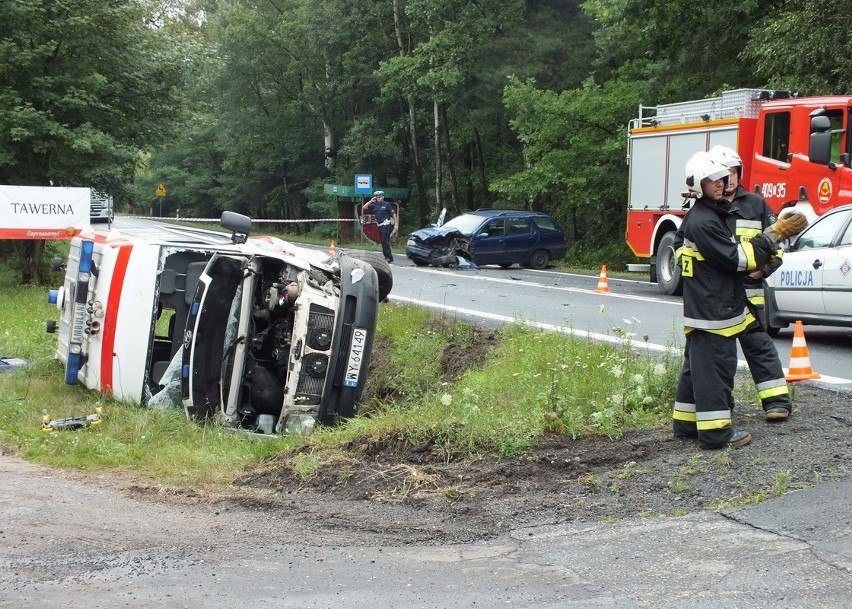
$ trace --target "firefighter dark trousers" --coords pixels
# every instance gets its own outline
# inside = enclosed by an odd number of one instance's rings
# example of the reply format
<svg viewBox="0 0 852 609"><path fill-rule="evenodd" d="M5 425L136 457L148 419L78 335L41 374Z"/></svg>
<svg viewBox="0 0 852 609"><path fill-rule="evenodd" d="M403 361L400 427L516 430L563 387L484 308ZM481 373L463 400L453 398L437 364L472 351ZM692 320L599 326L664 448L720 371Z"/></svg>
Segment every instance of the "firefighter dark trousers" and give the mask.
<svg viewBox="0 0 852 609"><path fill-rule="evenodd" d="M756 326L738 336L739 343L753 379L756 386L761 405L764 411L774 408L782 407L791 413L791 402L788 388L775 344L761 326Z"/></svg>
<svg viewBox="0 0 852 609"><path fill-rule="evenodd" d="M731 415L733 404L733 387L737 364L736 338L723 336L702 331L693 331L687 336L682 369L678 384L673 413L673 432L678 437L698 437L703 444L720 445L728 441L733 433Z"/></svg>

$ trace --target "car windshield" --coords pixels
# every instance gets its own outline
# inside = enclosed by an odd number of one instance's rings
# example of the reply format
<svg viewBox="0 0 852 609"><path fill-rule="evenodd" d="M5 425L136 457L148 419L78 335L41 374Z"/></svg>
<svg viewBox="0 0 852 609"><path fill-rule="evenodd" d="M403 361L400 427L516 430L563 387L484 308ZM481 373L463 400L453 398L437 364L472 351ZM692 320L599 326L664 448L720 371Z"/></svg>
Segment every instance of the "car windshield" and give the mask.
<svg viewBox="0 0 852 609"><path fill-rule="evenodd" d="M838 212L825 216L803 232L796 242L794 248L797 251L827 247L831 245L832 241L838 230L847 220L849 212Z"/></svg>
<svg viewBox="0 0 852 609"><path fill-rule="evenodd" d="M474 230L480 226L485 219L481 216L470 214L464 214L454 218L443 225L443 227L458 229L461 233L468 235L472 234Z"/></svg>

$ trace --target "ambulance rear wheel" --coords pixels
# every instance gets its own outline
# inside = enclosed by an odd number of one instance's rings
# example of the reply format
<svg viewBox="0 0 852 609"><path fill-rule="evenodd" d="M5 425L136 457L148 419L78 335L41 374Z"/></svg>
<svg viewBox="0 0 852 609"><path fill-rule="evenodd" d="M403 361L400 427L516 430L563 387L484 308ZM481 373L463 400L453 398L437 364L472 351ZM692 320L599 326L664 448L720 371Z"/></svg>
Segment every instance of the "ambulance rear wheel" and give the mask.
<svg viewBox="0 0 852 609"><path fill-rule="evenodd" d="M360 250L347 250L346 253L349 257L357 259L367 263L375 270L378 278L379 290L379 301L383 302L387 297L391 291L393 286L393 274L389 263L385 260L383 256L375 252L364 251Z"/></svg>
<svg viewBox="0 0 852 609"><path fill-rule="evenodd" d="M660 290L663 294L676 295L682 295L682 284L681 271L676 259L674 246L676 233L673 230L664 234L658 246L656 257L656 272L657 282Z"/></svg>

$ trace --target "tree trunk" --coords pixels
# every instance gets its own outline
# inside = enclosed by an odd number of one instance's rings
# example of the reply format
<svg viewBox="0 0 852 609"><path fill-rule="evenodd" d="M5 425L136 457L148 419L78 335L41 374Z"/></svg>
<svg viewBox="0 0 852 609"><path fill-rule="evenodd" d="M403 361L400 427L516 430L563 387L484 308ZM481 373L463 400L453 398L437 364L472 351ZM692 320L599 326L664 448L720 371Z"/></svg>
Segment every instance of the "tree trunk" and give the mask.
<svg viewBox="0 0 852 609"><path fill-rule="evenodd" d="M442 161L441 148L441 135L440 120L439 103L436 99L433 103L434 133L435 165L436 215L440 214L441 211L444 206L443 201Z"/></svg>
<svg viewBox="0 0 852 609"><path fill-rule="evenodd" d="M21 284L44 284L46 278L42 258L45 246L45 241L41 240L16 240L12 243L19 260L19 266L21 273Z"/></svg>
<svg viewBox="0 0 852 609"><path fill-rule="evenodd" d="M459 211L458 198L458 184L454 166L447 114L446 111L446 104L442 103L437 105L440 116L439 128L444 140L444 152L446 156L446 166L448 175L450 180L451 210L453 216L458 215Z"/></svg>
<svg viewBox="0 0 852 609"><path fill-rule="evenodd" d="M478 169L481 192L484 201L490 205L491 197L486 176L485 165L485 157L482 146L481 135L478 128L474 128L474 142L476 149L476 157Z"/></svg>
<svg viewBox="0 0 852 609"><path fill-rule="evenodd" d="M325 166L329 173L329 174L333 174L335 167L335 149L336 141L330 125L323 118L324 142L324 146Z"/></svg>
<svg viewBox="0 0 852 609"><path fill-rule="evenodd" d="M424 181L417 134L416 121L416 109L413 97L409 96L406 100L408 108L408 118L409 158L414 175L417 188L419 219L421 225L429 223L430 211ZM398 51L401 58L408 53L404 40L401 19L401 10L399 0L393 0L394 23L398 46Z"/></svg>
<svg viewBox="0 0 852 609"><path fill-rule="evenodd" d="M467 142L464 147L464 151L463 160L465 172L464 185L465 189L464 196L464 209L469 210L474 209L475 194L474 191L472 178L471 178L473 170L473 155L471 142Z"/></svg>

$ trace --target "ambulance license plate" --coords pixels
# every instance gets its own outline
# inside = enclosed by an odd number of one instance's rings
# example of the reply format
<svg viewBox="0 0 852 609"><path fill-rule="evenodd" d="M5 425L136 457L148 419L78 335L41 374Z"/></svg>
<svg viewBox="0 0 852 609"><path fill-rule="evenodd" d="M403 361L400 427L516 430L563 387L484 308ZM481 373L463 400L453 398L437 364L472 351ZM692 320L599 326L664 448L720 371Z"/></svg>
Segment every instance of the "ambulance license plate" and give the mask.
<svg viewBox="0 0 852 609"><path fill-rule="evenodd" d="M360 372L364 358L364 352L367 340L368 334L366 329L355 327L353 331L347 366L343 382L343 386L353 387L357 387L359 382Z"/></svg>

